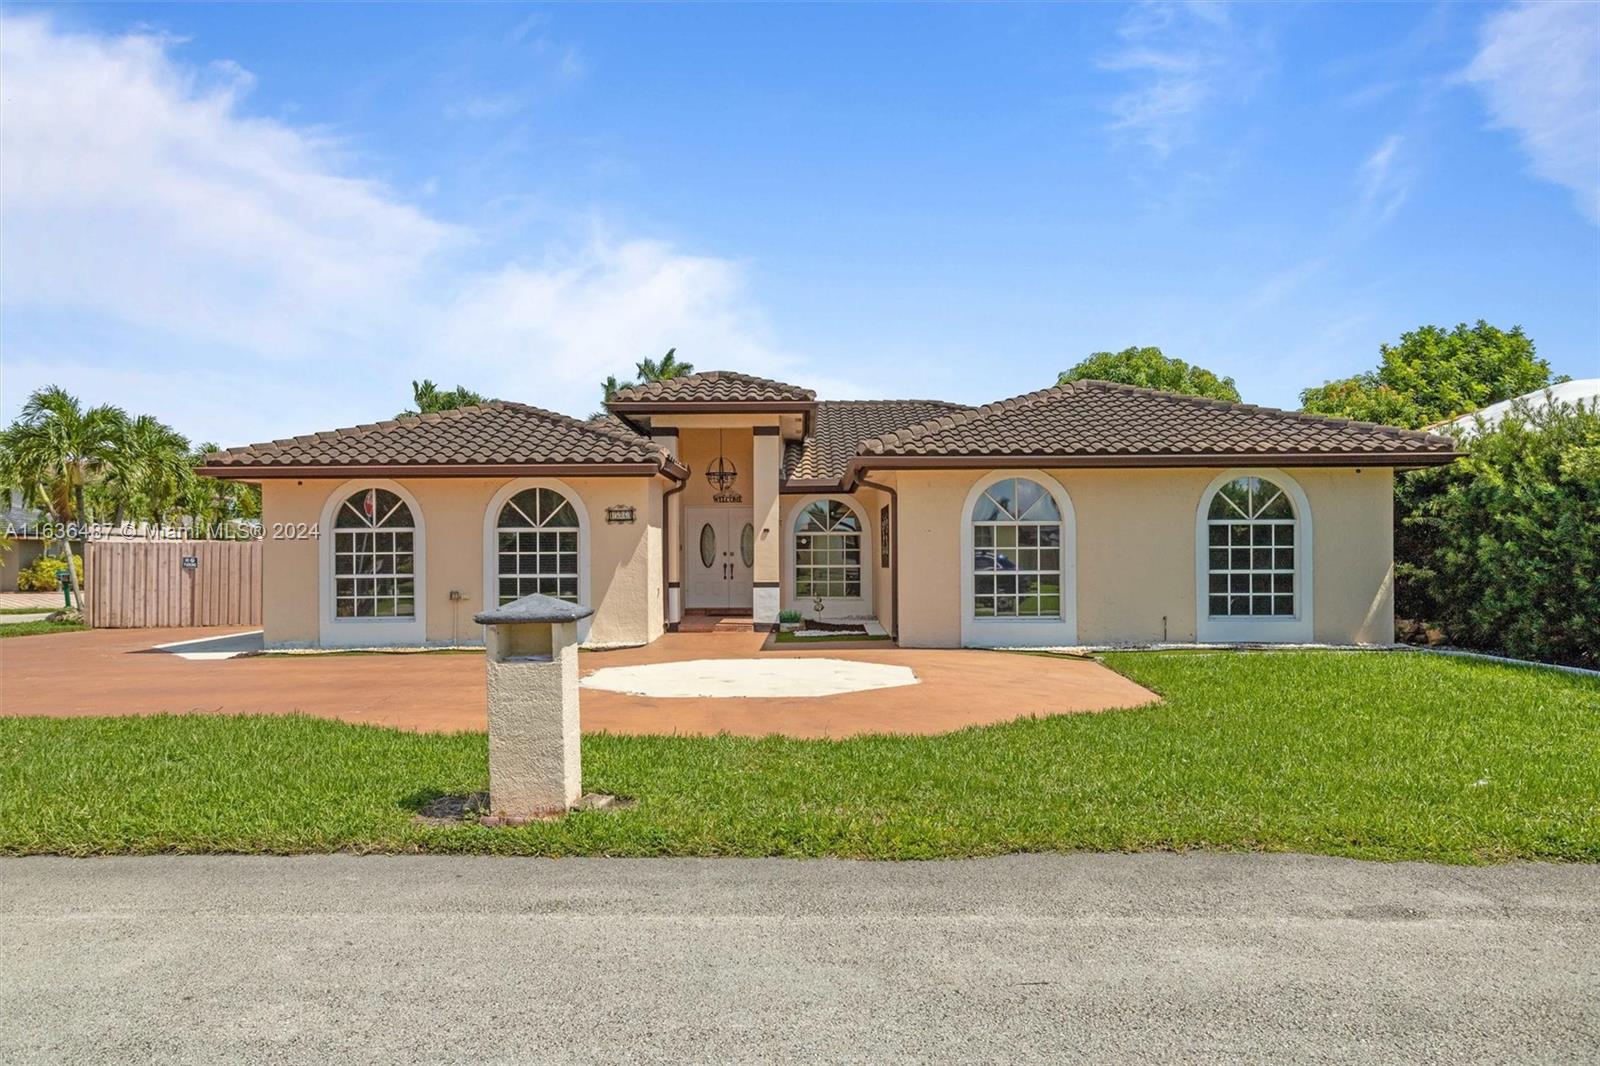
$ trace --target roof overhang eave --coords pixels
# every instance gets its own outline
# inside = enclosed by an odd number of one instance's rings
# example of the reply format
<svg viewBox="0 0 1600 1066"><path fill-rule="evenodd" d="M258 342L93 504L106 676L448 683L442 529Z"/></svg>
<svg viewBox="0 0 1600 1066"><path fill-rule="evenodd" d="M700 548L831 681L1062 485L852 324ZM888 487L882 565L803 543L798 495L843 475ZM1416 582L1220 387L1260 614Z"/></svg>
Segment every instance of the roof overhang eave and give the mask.
<svg viewBox="0 0 1600 1066"><path fill-rule="evenodd" d="M844 490L844 479L809 478L785 478L780 486L780 493L790 495L838 493Z"/></svg>
<svg viewBox="0 0 1600 1066"><path fill-rule="evenodd" d="M1045 469L1101 468L1180 468L1261 465L1300 467L1380 467L1417 468L1448 465L1464 454L1456 451L1424 453L1240 453L1040 455L970 455L936 456L857 455L847 466L842 482L851 490L868 471L883 469L960 469L1026 467Z"/></svg>

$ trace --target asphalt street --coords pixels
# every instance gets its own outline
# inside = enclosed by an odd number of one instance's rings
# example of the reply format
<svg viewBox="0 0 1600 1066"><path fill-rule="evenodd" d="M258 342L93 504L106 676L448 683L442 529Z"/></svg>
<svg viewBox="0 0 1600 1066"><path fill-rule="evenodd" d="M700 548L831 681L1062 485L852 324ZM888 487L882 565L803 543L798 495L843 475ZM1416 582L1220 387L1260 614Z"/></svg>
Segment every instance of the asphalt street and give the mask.
<svg viewBox="0 0 1600 1066"><path fill-rule="evenodd" d="M1531 865L1467 868L1280 855L1031 855L961 862L889 864L718 860L538 860L440 857L180 857L0 860L0 1060L7 1063L736 1062L1575 1062L1600 1060L1600 866Z"/></svg>

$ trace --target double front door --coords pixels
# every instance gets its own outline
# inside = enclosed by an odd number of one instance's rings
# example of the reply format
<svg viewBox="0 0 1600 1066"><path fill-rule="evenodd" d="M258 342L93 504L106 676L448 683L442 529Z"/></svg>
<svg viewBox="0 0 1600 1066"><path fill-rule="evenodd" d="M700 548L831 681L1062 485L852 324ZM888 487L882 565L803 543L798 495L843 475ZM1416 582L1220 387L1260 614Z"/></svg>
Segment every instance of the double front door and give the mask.
<svg viewBox="0 0 1600 1066"><path fill-rule="evenodd" d="M748 509L719 507L715 508L685 508L683 539L686 599L685 606L691 609L749 611L752 607L752 588L755 541L752 511Z"/></svg>

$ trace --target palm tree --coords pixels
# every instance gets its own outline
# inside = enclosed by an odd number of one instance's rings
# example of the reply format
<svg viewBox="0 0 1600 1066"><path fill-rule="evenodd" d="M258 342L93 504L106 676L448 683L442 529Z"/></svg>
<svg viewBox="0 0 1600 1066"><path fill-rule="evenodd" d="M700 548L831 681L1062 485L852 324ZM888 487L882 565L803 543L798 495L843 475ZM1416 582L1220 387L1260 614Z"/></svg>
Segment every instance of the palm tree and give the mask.
<svg viewBox="0 0 1600 1066"><path fill-rule="evenodd" d="M153 416L141 415L127 421L122 428L115 457L107 466L104 482L115 508L113 523L119 526L128 514L157 525L163 522L184 494L193 475L188 438Z"/></svg>
<svg viewBox="0 0 1600 1066"><path fill-rule="evenodd" d="M121 409L106 404L85 410L77 399L59 387L51 386L34 391L25 404L18 420L0 434L0 465L6 482L22 486L32 496L43 501L62 530L62 543L69 560L67 568L76 602L81 603L81 589L64 527L75 518L80 528L80 540L86 540L89 517L85 501L85 486L114 460L127 417Z"/></svg>
<svg viewBox="0 0 1600 1066"><path fill-rule="evenodd" d="M190 471L180 503L181 512L189 519L191 535L209 539L212 530L230 524L235 526L261 517L260 485L194 475L193 468L202 464L207 454L218 450L216 443L204 442L186 457L186 463Z"/></svg>
<svg viewBox="0 0 1600 1066"><path fill-rule="evenodd" d="M640 383L659 382L689 375L694 372L694 365L678 361L675 347L670 349L659 361L647 358L635 364ZM619 381L614 375L610 375L602 383L603 403L609 404L617 392L635 385L634 381ZM607 413L603 409L591 417L600 417Z"/></svg>
<svg viewBox="0 0 1600 1066"><path fill-rule="evenodd" d="M635 368L641 382L659 382L689 375L694 372L693 364L677 361L675 347L670 349L658 362L647 358L639 362Z"/></svg>
<svg viewBox="0 0 1600 1066"><path fill-rule="evenodd" d="M442 390L430 378L412 382L414 407L400 412L398 417L441 412L490 402L486 397L461 385L449 390Z"/></svg>

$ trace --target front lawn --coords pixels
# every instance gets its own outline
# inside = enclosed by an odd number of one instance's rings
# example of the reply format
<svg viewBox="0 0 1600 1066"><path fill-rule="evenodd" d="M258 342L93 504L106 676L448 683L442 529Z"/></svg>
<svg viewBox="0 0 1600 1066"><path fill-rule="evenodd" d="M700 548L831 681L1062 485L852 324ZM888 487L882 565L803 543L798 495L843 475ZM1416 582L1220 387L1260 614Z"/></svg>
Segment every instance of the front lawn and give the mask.
<svg viewBox="0 0 1600 1066"><path fill-rule="evenodd" d="M801 646L817 644L874 642L891 641L887 634L876 634L843 632L820 636L801 636L795 633L780 630L774 633L774 643Z"/></svg>
<svg viewBox="0 0 1600 1066"><path fill-rule="evenodd" d="M841 740L589 736L585 741L585 787L637 798L630 811L576 813L559 823L504 829L416 825L413 810L435 796L475 792L486 787L486 741L482 735L427 735L305 718L189 716L0 721L0 852L315 851L445 851L569 855L758 855L923 858L1045 850L1242 849L1466 862L1536 859L1600 860L1600 682L1555 672L1407 653L1177 653L1110 654L1108 664L1165 695L1167 703L1143 709L1027 720L931 738L881 736Z"/></svg>
<svg viewBox="0 0 1600 1066"><path fill-rule="evenodd" d="M18 637L82 631L89 628L86 624L70 622L55 622L47 620L0 624L0 638Z"/></svg>

